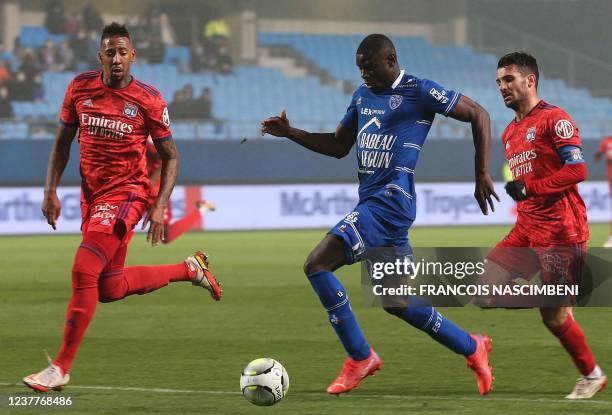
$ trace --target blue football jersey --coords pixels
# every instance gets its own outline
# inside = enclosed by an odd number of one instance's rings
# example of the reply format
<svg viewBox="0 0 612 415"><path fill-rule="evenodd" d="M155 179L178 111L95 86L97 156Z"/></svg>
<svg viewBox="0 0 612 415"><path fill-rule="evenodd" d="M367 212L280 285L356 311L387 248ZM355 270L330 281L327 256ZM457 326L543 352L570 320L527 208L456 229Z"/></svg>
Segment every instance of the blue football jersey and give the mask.
<svg viewBox="0 0 612 415"><path fill-rule="evenodd" d="M395 226L409 226L416 216L416 198L414 182L414 173L419 155L436 113L448 116L458 103L461 94L445 88L430 80L418 78L407 74L402 70L399 76L390 88L376 93L363 84L354 93L349 107L341 122L343 126L356 132L356 137L360 203L368 201L378 207L384 220Z"/></svg>

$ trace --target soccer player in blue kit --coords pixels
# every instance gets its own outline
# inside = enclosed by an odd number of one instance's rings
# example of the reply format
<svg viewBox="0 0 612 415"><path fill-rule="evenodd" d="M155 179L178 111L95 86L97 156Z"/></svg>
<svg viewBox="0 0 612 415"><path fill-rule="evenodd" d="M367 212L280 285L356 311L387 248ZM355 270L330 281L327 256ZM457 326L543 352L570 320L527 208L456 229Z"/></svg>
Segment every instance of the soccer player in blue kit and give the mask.
<svg viewBox="0 0 612 415"><path fill-rule="evenodd" d="M361 261L367 249L384 247L405 248L411 253L407 235L416 215L416 197L414 183L414 171L418 157L436 113L471 123L476 152L475 159L476 182L475 197L483 213L488 214L488 205L494 210L492 197L497 198L488 170L490 139L490 120L487 112L471 99L428 80L409 75L399 68L394 45L387 36L372 33L363 39L356 52L356 62L364 82L355 92L345 115L334 133L311 133L291 127L284 110L281 115L263 120L260 132L289 139L313 151L338 158L346 156L356 142L359 173L359 202L355 209L336 225L314 249L305 262L304 271L328 314L333 327L348 355L340 374L327 388L327 393L337 395L355 389L363 379L381 369L382 361L366 340L352 311L346 291L333 272L339 267ZM412 297L406 307L384 307L387 311L426 333L447 348L466 357L468 366L476 375L479 392L484 395L491 390L493 378L488 356L491 346L489 337L481 334L472 335L458 327L420 299Z"/></svg>

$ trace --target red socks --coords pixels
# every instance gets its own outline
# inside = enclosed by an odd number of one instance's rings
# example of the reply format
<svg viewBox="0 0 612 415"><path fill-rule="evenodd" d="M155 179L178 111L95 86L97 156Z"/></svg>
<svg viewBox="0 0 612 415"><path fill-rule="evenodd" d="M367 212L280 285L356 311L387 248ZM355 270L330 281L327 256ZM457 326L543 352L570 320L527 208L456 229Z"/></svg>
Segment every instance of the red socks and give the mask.
<svg viewBox="0 0 612 415"><path fill-rule="evenodd" d="M201 216L200 212L196 209L191 211L179 220L166 227L166 234L163 243L169 243L184 233L192 229L195 225L201 221Z"/></svg>
<svg viewBox="0 0 612 415"><path fill-rule="evenodd" d="M106 262L104 254L96 245L89 243L84 239L76 254L72 272L72 295L67 309L62 346L54 362L66 373L70 371L71 365L75 355L90 321L94 314L98 300L98 281L99 275Z"/></svg>
<svg viewBox="0 0 612 415"><path fill-rule="evenodd" d="M580 326L574 319L571 313L568 313L565 321L562 326L555 330L551 330L553 334L557 337L565 349L570 355L575 365L583 376L586 376L592 372L596 365L596 361L592 352L586 341L585 336Z"/></svg>
<svg viewBox="0 0 612 415"><path fill-rule="evenodd" d="M119 300L127 296L135 294L142 295L156 290L165 286L170 282L183 281L191 281L192 275L186 263L183 262L171 265L145 266L134 266L108 272L100 275L99 293L101 302L110 302Z"/></svg>
<svg viewBox="0 0 612 415"><path fill-rule="evenodd" d="M72 272L72 295L67 309L62 346L53 363L59 366L65 373L69 372L74 358L90 321L94 314L98 301L107 302L119 300L131 294L145 294L160 288L173 281L190 281L195 273L186 262L171 265L123 267L127 247L122 244L122 239L118 235L98 232L89 232L84 235L83 240L77 251Z"/></svg>

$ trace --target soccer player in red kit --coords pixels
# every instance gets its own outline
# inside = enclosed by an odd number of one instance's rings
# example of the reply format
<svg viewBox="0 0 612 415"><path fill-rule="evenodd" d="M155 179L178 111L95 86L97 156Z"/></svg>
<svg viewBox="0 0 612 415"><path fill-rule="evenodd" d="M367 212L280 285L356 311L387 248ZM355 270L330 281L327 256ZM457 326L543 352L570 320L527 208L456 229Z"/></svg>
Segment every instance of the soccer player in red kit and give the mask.
<svg viewBox="0 0 612 415"><path fill-rule="evenodd" d="M163 217L165 208L175 182L179 166L178 155L171 135L169 117L165 102L156 89L133 78L130 74L130 67L136 58L127 28L115 22L103 28L98 56L103 70L86 72L79 75L68 86L60 116L60 125L49 160L42 211L54 230L62 207L55 192L68 160L70 147L75 134L79 130L82 210L82 241L77 250L72 271L72 295L68 306L61 349L46 369L22 379L27 386L38 391L61 390L69 381L69 374L73 360L89 323L95 312L97 302L112 302L133 294L145 294L176 281L189 281L210 291L214 299L219 300L221 293L218 283L210 272L205 254L198 252L184 261L173 265L123 267L127 249L135 225L146 211L145 225L149 225L147 239L157 246L164 238ZM146 141L150 134L162 159L161 185L157 201L149 207L148 200L149 181L146 168Z"/></svg>
<svg viewBox="0 0 612 415"><path fill-rule="evenodd" d="M195 209L188 212L179 220L172 222L172 212L170 200L164 211L164 238L161 243L167 244L171 242L194 227L201 219L203 215L207 212L216 210L216 206L211 202L204 200L199 200L195 202ZM152 140L150 138L147 142L147 151L146 155L147 161L147 171L150 182L149 203L154 204L157 200L161 185L161 176L162 160Z"/></svg>
<svg viewBox="0 0 612 415"><path fill-rule="evenodd" d="M552 284L561 281L568 283L580 280L582 263L589 235L585 205L577 190L577 184L587 178L587 167L582 155L581 141L577 127L565 111L541 100L537 92L539 74L536 59L525 52L514 52L504 56L498 61L496 81L505 105L515 111L515 117L501 135L513 180L506 184L506 191L517 203L518 217L514 227L489 255L485 270L485 276L495 275L498 280L509 281L517 275L529 278L540 270L543 283ZM543 322L570 355L581 375L573 391L565 398L572 399L588 399L606 386L607 378L597 364L581 328L575 319L570 306L547 306L539 307Z"/></svg>
<svg viewBox="0 0 612 415"><path fill-rule="evenodd" d="M609 188L612 193L612 136L608 136L603 138L597 151L595 155L595 161L599 161L602 157L606 160L607 166L607 173L609 184ZM604 243L604 247L612 248L612 220L610 221L611 227L610 234L608 240Z"/></svg>

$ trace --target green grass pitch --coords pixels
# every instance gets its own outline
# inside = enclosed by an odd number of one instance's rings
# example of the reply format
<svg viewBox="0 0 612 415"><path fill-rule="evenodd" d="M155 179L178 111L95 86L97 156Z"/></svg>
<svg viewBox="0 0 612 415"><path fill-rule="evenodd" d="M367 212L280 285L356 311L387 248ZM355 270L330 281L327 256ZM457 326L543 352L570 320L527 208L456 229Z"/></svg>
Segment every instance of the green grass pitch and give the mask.
<svg viewBox="0 0 612 415"><path fill-rule="evenodd" d="M338 374L344 354L316 297L301 271L306 254L323 236L325 231L281 231L269 232L188 233L170 245L153 248L146 245L143 234L134 237L128 255L128 265L178 262L198 248L209 252L213 269L223 282L224 296L222 303L214 303L206 292L187 283L173 284L147 296L133 296L116 303L100 304L73 366L71 383L60 396L72 396L75 405L70 409L8 408L8 396L34 395L19 383L22 377L45 366L44 348L52 355L58 351L70 286L70 268L79 236L1 237L0 247L0 413L133 414L451 414L612 414L612 394L607 390L588 402L564 402L563 397L573 388L577 372L555 338L546 331L536 310L481 310L474 308L443 308L442 313L470 331L486 331L494 339L492 357L496 380L492 394L480 398L472 373L466 368L464 359L445 350L422 333L378 309L365 307L361 304L358 266L348 267L337 273L353 297L353 306L366 336L384 360L383 370L348 395L337 398L325 395L325 387ZM277 358L287 369L292 383L288 396L275 407L260 408L245 402L239 391L239 376L244 366L252 359L266 356ZM415 246L485 246L494 244L507 232L507 227L414 228L410 239ZM575 312L602 367L612 373L612 336L610 326L612 311L604 308L581 308ZM591 230L593 245L600 246L607 236L607 225L594 225Z"/></svg>

